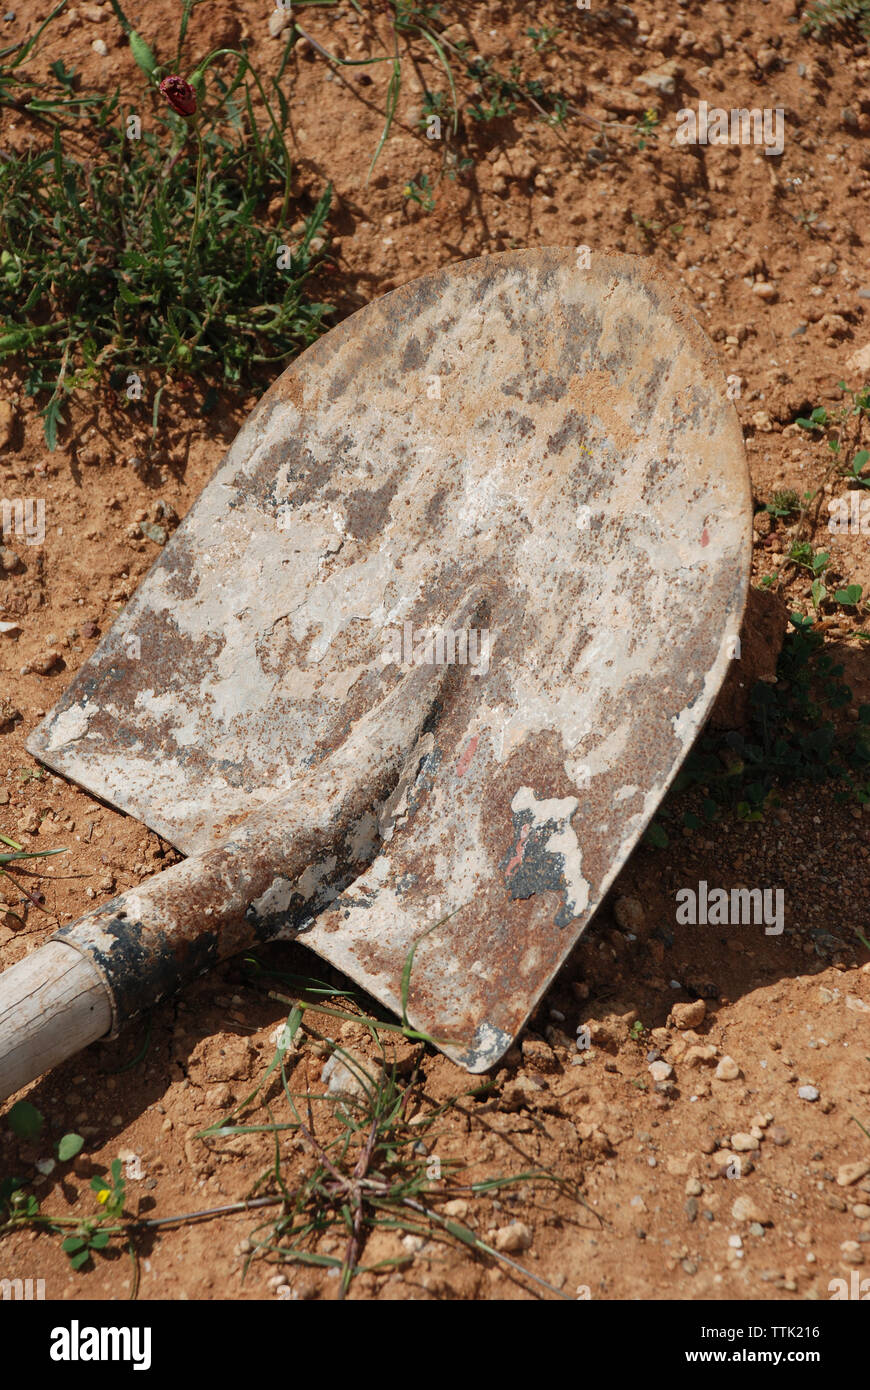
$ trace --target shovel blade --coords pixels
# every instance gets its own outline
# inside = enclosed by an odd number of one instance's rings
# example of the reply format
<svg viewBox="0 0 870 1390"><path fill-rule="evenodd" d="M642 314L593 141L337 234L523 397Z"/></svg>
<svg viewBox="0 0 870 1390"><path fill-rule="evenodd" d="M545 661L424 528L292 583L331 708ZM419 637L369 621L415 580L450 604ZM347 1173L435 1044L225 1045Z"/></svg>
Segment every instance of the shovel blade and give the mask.
<svg viewBox="0 0 870 1390"><path fill-rule="evenodd" d="M748 587L752 505L740 427L712 347L657 271L638 258L594 256L589 270L567 249L486 256L430 274L371 303L309 348L264 395L201 496L112 628L27 745L41 761L154 829L186 854L209 849L343 742L356 721L386 700L414 664L445 661L463 666L412 783L374 840L368 869L305 926L299 937L397 1013L407 993L409 1017L469 1071L485 1071L502 1055L559 969L649 822L703 723L733 657ZM473 585L487 594L486 625L460 634L440 627ZM416 942L410 985L403 972Z"/></svg>

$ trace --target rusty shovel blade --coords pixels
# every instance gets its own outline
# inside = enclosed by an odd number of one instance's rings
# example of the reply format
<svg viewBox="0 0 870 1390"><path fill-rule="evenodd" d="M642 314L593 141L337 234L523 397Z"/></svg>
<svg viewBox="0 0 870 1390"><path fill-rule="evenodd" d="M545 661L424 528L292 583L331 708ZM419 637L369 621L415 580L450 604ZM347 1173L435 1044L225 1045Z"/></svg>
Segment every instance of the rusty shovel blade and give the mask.
<svg viewBox="0 0 870 1390"><path fill-rule="evenodd" d="M506 1050L579 937L650 820L706 717L728 667L747 595L752 507L740 428L711 345L659 272L640 258L594 255L587 269L573 250L555 248L482 257L422 277L358 311L304 352L261 399L213 478L112 628L27 745L40 760L163 835L189 859L58 935L92 955L111 995L116 1026L210 961L257 940L296 936L394 1011L401 1012L403 967L415 942L407 1015L469 1072L488 1070Z"/></svg>

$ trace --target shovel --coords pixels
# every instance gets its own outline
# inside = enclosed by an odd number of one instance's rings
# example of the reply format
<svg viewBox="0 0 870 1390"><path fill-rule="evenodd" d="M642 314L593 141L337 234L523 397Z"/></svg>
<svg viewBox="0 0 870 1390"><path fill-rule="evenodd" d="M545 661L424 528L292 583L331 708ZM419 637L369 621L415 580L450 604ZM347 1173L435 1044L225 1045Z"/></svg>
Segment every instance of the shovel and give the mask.
<svg viewBox="0 0 870 1390"><path fill-rule="evenodd" d="M476 1074L492 1067L508 1048L563 963L649 822L703 723L735 653L749 577L752 509L740 427L710 343L656 269L639 258L596 255L587 269L573 250L556 248L486 256L431 273L364 307L306 350L263 396L210 482L111 629L26 746L45 764L150 827L188 857L90 912L0 976L0 1099L129 1020L221 959L270 940L299 939Z"/></svg>

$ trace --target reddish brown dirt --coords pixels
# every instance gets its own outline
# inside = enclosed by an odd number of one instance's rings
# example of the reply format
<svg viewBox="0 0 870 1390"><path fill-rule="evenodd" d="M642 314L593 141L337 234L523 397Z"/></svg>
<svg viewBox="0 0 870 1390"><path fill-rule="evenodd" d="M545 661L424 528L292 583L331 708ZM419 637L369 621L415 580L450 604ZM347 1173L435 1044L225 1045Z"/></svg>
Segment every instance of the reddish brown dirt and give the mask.
<svg viewBox="0 0 870 1390"><path fill-rule="evenodd" d="M665 851L638 850L487 1099L463 1098L441 1123L435 1154L464 1163L462 1182L544 1168L580 1184L587 1207L539 1186L470 1199L464 1219L484 1238L516 1219L529 1227L532 1247L514 1257L571 1297L828 1299L830 1280L861 1270L870 1251L870 1141L853 1120L870 1127L870 966L855 929L866 931L870 816L818 789L794 788L768 821L686 833ZM350 69L330 81L324 60L300 50L287 70L299 195L334 183L333 256L317 290L343 313L424 271L489 250L556 243L653 254L681 283L730 374L737 375L755 496L821 483L828 451L789 422L815 405L838 406L840 379L857 388L868 374L847 364L870 340L870 244L866 228L870 135L867 45L818 44L800 35L795 0L663 7L637 0L627 29L602 5L585 16L553 4L446 4L445 12L502 71L517 54L527 75L561 87L592 122L570 119L562 135L525 112L477 126L466 119L458 150L474 162L465 181L441 180L428 215L403 200L408 179L438 173L439 154L416 127L422 85L445 86L419 44L417 73L408 65L396 125L369 182L366 171L382 127L388 65ZM220 460L253 398L201 417L198 389L174 387L153 449L145 425L117 415L100 389L78 401L56 453L47 453L37 410L22 394L23 370L0 367L0 397L13 407L0 471L6 495L44 496L48 515L44 546L11 543L20 565L0 579L4 620L18 620L20 637L0 637L0 689L8 718L0 737L0 829L32 848L69 847L39 882L47 908L0 921L0 961L5 968L42 943L55 927L173 860L155 835L35 766L22 745L146 572L157 546L130 532L164 500L182 516ZM95 1210L88 1179L120 1154L139 1156L128 1209L164 1217L244 1198L271 1159L264 1135L205 1143L193 1136L250 1091L270 1060L284 1008L248 983L234 962L155 1011L145 1058L121 1073L145 1042L144 1025L116 1043L96 1046L29 1089L55 1137L72 1128L86 1137L84 1154L34 1185L46 1213L83 1216ZM319 1269L289 1270L283 1291L264 1262L243 1266L254 1217L247 1213L152 1234L141 1246L140 1298L335 1297L338 1281ZM726 106L785 107L786 152L671 146L664 134L641 150L624 132L611 162L590 160L596 119L658 107L673 133L676 108L704 99ZM397 1235L375 1236L364 1260L403 1259L403 1267L359 1277L352 1298L530 1298L533 1287L500 1266L439 1242L409 1249ZM21 1230L0 1243L0 1276L45 1278L48 1298L127 1298L133 1269L123 1254L73 1275L55 1237ZM142 84L108 4L68 11L46 40L42 66L62 55L90 83ZM675 925L674 890L704 878L711 885L785 887L786 932ZM188 71L209 48L249 40L254 63L275 71L280 45L268 37L266 8L247 0L196 7L187 52ZM356 56L387 51L382 6L362 24L345 5L339 12L302 11L301 23L331 51ZM832 554L843 581L870 587L870 552L863 535L828 536L823 517L812 539ZM859 701L870 699L870 678L852 617L837 617L827 633ZM435 1053L424 1060L419 1111L469 1090L469 1078ZM32 1174L50 1146L21 1144L0 1129L0 1173ZM160 0L142 11L140 29L158 50L177 22L177 5ZM758 520L755 579L782 564L782 529ZM322 1060L309 1039L293 1057L292 1087L319 1092ZM677 95L660 97L637 79L669 59L678 63ZM555 49L536 57L524 32L530 23L564 25ZM36 28L33 0L10 0L16 11L0 46ZM324 973L300 947L270 952L276 969ZM4 112L3 143L20 148L43 132ZM371 1054L363 1029L321 1018L321 1030ZM295 1183L312 1158L287 1140L284 1180ZM807 611L806 584L792 577L783 586L789 605ZM654 1049L674 1070L657 1088L647 1055ZM740 1178L725 1177L734 1136L744 1148ZM728 1054L740 1075L721 1081L715 1067ZM579 1053L572 1038L586 1023L593 1047ZM801 177L803 205L785 181Z"/></svg>

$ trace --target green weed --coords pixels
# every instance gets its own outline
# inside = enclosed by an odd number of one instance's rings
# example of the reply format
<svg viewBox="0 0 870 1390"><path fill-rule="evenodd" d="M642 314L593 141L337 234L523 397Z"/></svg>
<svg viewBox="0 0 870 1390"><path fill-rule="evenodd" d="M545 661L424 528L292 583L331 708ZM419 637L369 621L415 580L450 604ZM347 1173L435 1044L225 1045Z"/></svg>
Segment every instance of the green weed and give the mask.
<svg viewBox="0 0 870 1390"><path fill-rule="evenodd" d="M30 872L21 867L24 862L66 853L65 848L30 852L25 851L21 845L0 833L0 843L8 846L11 852L0 853L0 876L7 878L22 895L22 901L26 901L40 910L45 912L43 896L36 891L28 889L20 884L9 870L10 865L22 874ZM21 922L22 918L7 905L1 911Z"/></svg>
<svg viewBox="0 0 870 1390"><path fill-rule="evenodd" d="M407 201L416 203L424 212L430 212L434 210L435 204L431 180L427 174L423 174L417 179L413 179L406 184L403 190L403 195Z"/></svg>
<svg viewBox="0 0 870 1390"><path fill-rule="evenodd" d="M45 402L42 409L47 443L54 449L71 393L109 383L116 391L155 368L164 380L154 399L154 422L163 388L178 373L229 386L247 382L261 367L284 363L321 333L330 305L308 301L304 287L324 247L323 229L332 196L328 187L304 220L304 232L289 242L281 228L290 203L290 166L282 131L288 115L286 99L275 82L274 107L246 56L231 50L217 50L201 63L191 79L201 98L195 123L158 108L150 115L122 110L118 93L96 96L79 112L89 135L100 144L100 158L84 161L67 151L67 131L55 122L50 149L30 148L20 156L0 160L0 358L22 356L28 363L25 391ZM260 129L252 107L257 96L269 115L266 130ZM118 397L125 409L138 398L135 386ZM71 74L55 72L58 89L67 94ZM278 198L282 208L276 218L266 210ZM153 94L143 94L143 106L154 106Z"/></svg>
<svg viewBox="0 0 870 1390"><path fill-rule="evenodd" d="M793 489L785 489L775 492L770 503L766 504L765 510L771 515L785 520L800 510L800 499L798 493Z"/></svg>
<svg viewBox="0 0 870 1390"><path fill-rule="evenodd" d="M645 111L641 119L634 127L634 135L638 150L644 150L650 138L655 136L661 119L656 108L650 108Z"/></svg>
<svg viewBox="0 0 870 1390"><path fill-rule="evenodd" d="M96 1175L89 1182L101 1211L89 1218L44 1215L23 1178L9 1177L0 1182L0 1235L27 1226L64 1236L62 1247L74 1269L82 1269L94 1254L107 1253L116 1237L127 1249L137 1269L136 1243L143 1232L229 1213L279 1206L278 1216L255 1228L245 1269L255 1257L277 1265L314 1265L338 1270L342 1298L356 1276L370 1267L362 1263L368 1238L378 1229L445 1241L508 1266L517 1274L560 1298L566 1296L533 1272L482 1240L472 1228L438 1210L450 1198L485 1199L513 1186L549 1184L586 1206L575 1188L545 1171L523 1171L464 1185L457 1181L459 1162L439 1161L432 1153L445 1115L466 1100L485 1097L493 1087L491 1080L421 1114L422 1082L419 1066L428 1038L407 1024L407 1004L413 953L409 953L402 985L402 1024L394 1024L322 1003L325 996L345 993L324 982L293 977L313 999L296 999L276 1040L275 1054L257 1086L226 1117L202 1131L199 1137L210 1142L266 1133L274 1139L274 1161L256 1178L248 1198L216 1209L142 1220L124 1214L125 1188L120 1159L112 1162L108 1175ZM288 1069L298 1059L302 1025L307 1011L351 1021L368 1031L377 1048L378 1060L366 1064L306 1023L307 1041L342 1064L358 1084L353 1095L292 1091ZM294 1188L285 1175L280 1135L296 1134L315 1161ZM18 1137L33 1141L43 1131L43 1116L28 1102L20 1102L10 1112L9 1123ZM380 1038L384 1032L419 1044L419 1052L401 1070L388 1059ZM59 1160L66 1161L82 1151L81 1136L65 1135L56 1147ZM278 1080L289 1118L275 1118L267 1093ZM322 1251L337 1235L344 1246L341 1256ZM410 1257L371 1265L376 1271L409 1263ZM254 962L256 979L267 975Z"/></svg>
<svg viewBox="0 0 870 1390"><path fill-rule="evenodd" d="M818 0L804 13L801 29L803 34L811 34L817 38L831 38L838 34L852 32L870 38L870 0Z"/></svg>
<svg viewBox="0 0 870 1390"><path fill-rule="evenodd" d="M539 27L531 26L526 29L526 34L531 40L535 52L540 53L555 45L555 40L563 31L557 26L544 26Z"/></svg>
<svg viewBox="0 0 870 1390"><path fill-rule="evenodd" d="M252 1197L266 1185L278 1194L283 1212L254 1230L247 1265L257 1257L276 1265L308 1265L335 1269L340 1278L339 1293L344 1297L356 1275L410 1264L411 1255L364 1265L365 1246L376 1229L451 1241L481 1255L505 1261L519 1274L557 1294L558 1290L481 1240L471 1228L437 1210L445 1200L459 1196L482 1196L516 1184L550 1183L563 1188L562 1182L546 1172L524 1172L463 1186L456 1182L458 1163L438 1160L432 1153L443 1117L465 1097L452 1100L424 1114L412 1114L420 1099L422 1050L402 1070L410 1076L403 1084L396 1063L389 1061L379 1038L383 1031L424 1042L407 1024L407 994L412 954L403 977L403 1024L390 1026L371 1017L294 1000L273 1061L259 1087L224 1120L202 1132L201 1138L214 1140L266 1132L275 1136L275 1159L253 1184ZM337 1095L292 1090L286 1067L307 1010L353 1021L368 1030L378 1052L376 1061L365 1062L310 1026L307 1036L342 1067L356 1085ZM288 1118L276 1121L264 1101L269 1123L241 1124L233 1122L249 1110L270 1075L278 1070ZM293 1190L285 1180L279 1134L294 1131L315 1163ZM487 1082L466 1094L470 1097L484 1095L493 1083ZM343 1253L332 1253L337 1239Z"/></svg>
<svg viewBox="0 0 870 1390"><path fill-rule="evenodd" d="M870 414L870 387L866 386L854 392L843 380L837 386L845 398L833 412L823 406L815 407L809 416L798 416L794 422L802 429L824 440L830 453L830 462L820 483L813 491L804 494L792 538L793 542L805 541L814 531L817 525L826 487L835 477L843 477L861 482L861 470L870 454L867 450L858 449L854 457L851 472L845 462L851 451L858 443L866 421ZM785 566L778 577L766 576L764 582L766 587L779 585Z"/></svg>
<svg viewBox="0 0 870 1390"><path fill-rule="evenodd" d="M850 472L848 475L851 480L858 483L860 487L866 488L870 488L870 474L866 474L862 471L870 460L870 450L864 449L860 449L856 454L853 460Z"/></svg>

